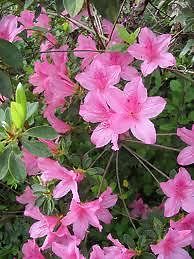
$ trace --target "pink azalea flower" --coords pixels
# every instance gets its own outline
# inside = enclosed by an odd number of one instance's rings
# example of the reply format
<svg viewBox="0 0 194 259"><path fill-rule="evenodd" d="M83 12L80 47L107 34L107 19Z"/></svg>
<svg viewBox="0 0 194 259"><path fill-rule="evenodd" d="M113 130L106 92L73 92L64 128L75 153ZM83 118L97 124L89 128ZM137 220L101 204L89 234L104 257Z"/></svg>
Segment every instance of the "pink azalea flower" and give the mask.
<svg viewBox="0 0 194 259"><path fill-rule="evenodd" d="M44 259L45 257L41 254L40 249L36 243L35 244L35 240L29 240L23 245L22 249L23 257L23 259Z"/></svg>
<svg viewBox="0 0 194 259"><path fill-rule="evenodd" d="M47 107L44 112L44 118L46 118L50 124L55 130L55 131L59 133L64 134L71 130L71 127L65 122L56 117L54 108L50 105L48 106Z"/></svg>
<svg viewBox="0 0 194 259"><path fill-rule="evenodd" d="M38 27L44 28L48 30L51 28L49 24L51 20L50 19L46 13L41 13L38 18L34 21L35 16L34 12L33 12L29 10L25 10L20 13L20 18L19 16L18 21L22 24L24 28L28 30L28 37L32 35L33 33L34 32L29 30L34 28L33 27L37 26Z"/></svg>
<svg viewBox="0 0 194 259"><path fill-rule="evenodd" d="M130 259L137 254L136 253L133 249L128 249L123 245L120 243L118 239L113 239L110 233L107 237L114 245L115 246L105 247L104 250L105 254L105 258L110 259L116 257L114 258L121 259Z"/></svg>
<svg viewBox="0 0 194 259"><path fill-rule="evenodd" d="M118 198L116 194L112 194L112 190L109 186L107 189L107 190L102 193L97 201L98 201L99 205L100 208L97 210L96 214L99 220L105 223L106 224L110 224L112 219L112 216L108 209L109 208L113 207L116 203Z"/></svg>
<svg viewBox="0 0 194 259"><path fill-rule="evenodd" d="M138 39L139 39L139 43L136 43L130 46L129 45L128 51L131 55L137 59L145 61L141 64L141 70L144 76L148 76L147 75L152 73L158 66L162 68L164 68L175 65L176 62L175 59L171 53L167 52L171 39L171 35L167 34L156 36L149 28L145 27L140 31Z"/></svg>
<svg viewBox="0 0 194 259"><path fill-rule="evenodd" d="M104 249L99 248L101 247L97 245L93 245L95 246L92 246L92 252L90 254L90 259L105 259L106 257L105 258L105 254L103 250Z"/></svg>
<svg viewBox="0 0 194 259"><path fill-rule="evenodd" d="M27 173L29 176L36 175L40 172L39 171L37 164L37 156L34 155L30 153L27 149L23 148L22 149L23 155L22 159L25 165Z"/></svg>
<svg viewBox="0 0 194 259"><path fill-rule="evenodd" d="M64 259L84 259L86 258L82 255L81 255L79 250L75 241L73 241L67 245L63 245L55 242L52 244L52 250L59 258Z"/></svg>
<svg viewBox="0 0 194 259"><path fill-rule="evenodd" d="M62 225L60 225L60 226L57 230L57 231L50 232L46 237L44 242L41 248L41 250L48 250L46 249L51 248L53 243L55 242L59 244L67 245L73 241L76 241L77 246L78 245L80 244L80 240L79 240L74 236L71 235L67 227Z"/></svg>
<svg viewBox="0 0 194 259"><path fill-rule="evenodd" d="M119 133L124 133L130 129L133 135L138 139L142 141L147 144L152 144L156 142L156 133L154 125L149 119L155 117L162 112L165 106L166 102L163 98L158 96L152 97L147 97L147 90L144 86L140 77L138 80L127 83L123 92L119 89L115 88L110 88L108 93L106 97L107 102L110 107L116 114L113 123L113 127L118 125L123 131Z"/></svg>
<svg viewBox="0 0 194 259"><path fill-rule="evenodd" d="M83 203L74 201L73 199L70 206L70 210L67 214L61 221L63 225L67 226L72 224L73 225L73 229L74 235L81 240L83 240L85 236L87 230L90 224L91 226L98 228L100 232L102 229L102 227L96 215L96 213L100 208L98 203L94 202L89 202Z"/></svg>
<svg viewBox="0 0 194 259"><path fill-rule="evenodd" d="M106 69L102 69L103 65L99 60L94 60L90 66L88 68L86 72L83 72L77 75L75 79L78 81L81 86L88 90L93 91L100 91L101 94L106 93L107 89L116 84L120 82L120 77L121 67L117 65L107 66Z"/></svg>
<svg viewBox="0 0 194 259"><path fill-rule="evenodd" d="M41 213L38 207L26 206L25 208L24 215L32 218L38 221L32 225L30 228L29 233L30 233L30 237L35 239L38 238L43 237L47 235L54 230L54 229L56 225L59 221L59 218L55 216L46 216Z"/></svg>
<svg viewBox="0 0 194 259"><path fill-rule="evenodd" d="M162 190L165 194L168 197L164 205L164 216L166 217L170 217L175 215L179 212L180 208L181 208L187 212L191 212L194 211L194 206L193 208L194 200L194 182L191 178L190 174L188 173L186 169L182 168L180 168L178 173L175 177L174 179L171 179L166 182L159 183Z"/></svg>
<svg viewBox="0 0 194 259"><path fill-rule="evenodd" d="M58 43L55 37L55 36L50 33L46 33L45 38L45 40L41 43L40 48L40 52L45 52L49 50L52 50L52 48L56 48L55 47ZM42 53L41 56L41 60L45 61L47 57L47 53Z"/></svg>
<svg viewBox="0 0 194 259"><path fill-rule="evenodd" d="M17 41L19 38L16 36L23 30L23 26L19 26L18 28L18 17L13 15L6 15L8 16L4 16L0 21L0 38L8 41L11 42Z"/></svg>
<svg viewBox="0 0 194 259"><path fill-rule="evenodd" d="M172 228L179 231L186 230L190 230L192 235L192 240L191 245L193 249L194 247L194 212L191 213L187 215L183 218L175 222L171 220L170 223L171 228Z"/></svg>
<svg viewBox="0 0 194 259"><path fill-rule="evenodd" d="M121 43L122 41L118 34L116 27L113 32L112 34L113 25L114 26L111 22L106 19L103 19L102 23L103 31L106 35L108 35L109 38L112 32L111 40L108 45L109 46L110 46Z"/></svg>
<svg viewBox="0 0 194 259"><path fill-rule="evenodd" d="M183 141L190 146L185 147L179 154L177 158L177 160L178 164L183 165L189 165L194 163L194 125L193 123L192 130L189 130L184 127L182 128L178 128L177 130L177 134L180 138Z"/></svg>
<svg viewBox="0 0 194 259"><path fill-rule="evenodd" d="M133 79L138 77L139 75L136 69L131 66L128 65L131 64L133 60L133 57L128 53L114 52L110 52L108 53L102 53L95 57L95 61L98 60L101 64L103 66L111 66L115 65L120 66L121 70L120 74L121 78L128 81L132 81Z"/></svg>
<svg viewBox="0 0 194 259"><path fill-rule="evenodd" d="M96 44L94 40L90 37L89 36L79 35L78 38L78 45L75 49L74 54L76 57L79 57L83 59L81 66L81 68L82 70L86 68L99 53L97 51ZM86 50L90 50L91 51L88 51Z"/></svg>
<svg viewBox="0 0 194 259"><path fill-rule="evenodd" d="M101 122L94 130L91 137L91 141L95 144L97 148L102 147L106 145L110 142L113 144L112 150L118 150L118 134L123 133L123 129L121 123L115 123L115 114L117 113L112 112L106 103L105 99L99 93L92 91L88 93L86 97L83 105L81 105L79 114L88 122L94 122L92 123Z"/></svg>
<svg viewBox="0 0 194 259"><path fill-rule="evenodd" d="M142 198L141 198L134 200L129 206L129 208L132 208L131 213L130 213L132 217L136 218L139 217L145 219L146 219L148 214L150 210L148 205L144 203Z"/></svg>
<svg viewBox="0 0 194 259"><path fill-rule="evenodd" d="M180 259L191 259L191 257L186 250L183 249L183 247L188 246L191 242L191 231L185 230L187 231L179 231L171 229L170 228L168 232L166 235L163 240L162 240L157 244L155 245L151 245L151 248L154 254L158 255L157 259L168 259L166 258L173 259L175 258Z"/></svg>
<svg viewBox="0 0 194 259"><path fill-rule="evenodd" d="M52 181L50 180L56 179L61 180L56 186L53 191L53 197L57 199L58 199L64 196L70 191L72 191L73 197L74 200L79 201L78 189L77 184L79 182L83 179L83 175L81 175L78 171L74 172L73 170L70 171L60 165L58 162L48 158L39 158L38 161L38 166L41 172L42 172L41 179L45 182Z"/></svg>
<svg viewBox="0 0 194 259"><path fill-rule="evenodd" d="M16 201L24 205L32 205L32 207L35 203L36 198L37 198L33 193L32 189L28 186L27 185L24 191L24 193L19 196L16 196Z"/></svg>

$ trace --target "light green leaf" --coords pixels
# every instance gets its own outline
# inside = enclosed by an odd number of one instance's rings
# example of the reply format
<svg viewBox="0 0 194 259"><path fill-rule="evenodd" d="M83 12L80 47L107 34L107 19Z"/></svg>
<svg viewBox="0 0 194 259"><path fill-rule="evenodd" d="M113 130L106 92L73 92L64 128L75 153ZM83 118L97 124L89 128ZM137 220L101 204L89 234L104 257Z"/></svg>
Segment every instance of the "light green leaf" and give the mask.
<svg viewBox="0 0 194 259"><path fill-rule="evenodd" d="M24 164L19 156L17 155L12 151L9 157L9 163L8 161L9 166L7 167L9 167L9 171L14 178L19 182L23 182L25 180L26 176L26 172Z"/></svg>
<svg viewBox="0 0 194 259"><path fill-rule="evenodd" d="M0 70L0 94L9 98L11 97L12 93L12 87L10 79L7 73L3 71Z"/></svg>
<svg viewBox="0 0 194 259"><path fill-rule="evenodd" d="M11 111L10 109L11 115L11 120L14 125L17 129L22 129L25 121L25 116L23 108L21 104L20 103L12 102L11 103Z"/></svg>
<svg viewBox="0 0 194 259"><path fill-rule="evenodd" d="M41 126L38 126L31 128L26 131L25 132L24 134L28 136L40 138L47 139L53 139L57 137L58 136L57 132L50 126L45 125Z"/></svg>
<svg viewBox="0 0 194 259"><path fill-rule="evenodd" d="M24 9L28 9L30 6L30 4L31 6L34 1L35 0L26 0L24 5Z"/></svg>
<svg viewBox="0 0 194 259"><path fill-rule="evenodd" d="M19 83L16 90L16 103L17 103L21 104L25 118L24 120L26 119L27 109L27 102L26 98L25 91L21 83Z"/></svg>
<svg viewBox="0 0 194 259"><path fill-rule="evenodd" d="M52 155L46 144L45 144L41 142L32 140L30 141L26 139L23 139L22 141L22 145L31 153L34 155L41 157L48 157Z"/></svg>
<svg viewBox="0 0 194 259"><path fill-rule="evenodd" d="M122 40L126 42L130 45L131 45L136 42L136 40L140 30L140 28L137 28L134 32L130 33L129 34L125 27L121 26L117 26L117 30L119 35Z"/></svg>
<svg viewBox="0 0 194 259"><path fill-rule="evenodd" d="M63 3L65 8L70 15L70 16L74 16L73 17L77 15L81 10L84 3L84 0L63 0Z"/></svg>
<svg viewBox="0 0 194 259"><path fill-rule="evenodd" d="M3 62L12 67L16 70L21 69L23 65L23 60L21 54L15 45L11 43L10 42L3 39L0 39L0 58L1 58Z"/></svg>

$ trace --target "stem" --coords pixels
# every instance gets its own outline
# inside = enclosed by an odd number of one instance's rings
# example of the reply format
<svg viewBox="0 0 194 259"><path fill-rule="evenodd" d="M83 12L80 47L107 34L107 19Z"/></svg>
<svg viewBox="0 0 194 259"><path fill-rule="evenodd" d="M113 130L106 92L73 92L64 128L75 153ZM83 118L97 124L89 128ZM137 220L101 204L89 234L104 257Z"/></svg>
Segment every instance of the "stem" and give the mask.
<svg viewBox="0 0 194 259"><path fill-rule="evenodd" d="M90 4L90 0L86 0L86 6L88 14L89 17L92 25L93 29L94 30L97 37L102 48L105 49L104 43L103 42L100 36L99 37L99 33L94 23L92 13L91 15Z"/></svg>
<svg viewBox="0 0 194 259"><path fill-rule="evenodd" d="M118 14L114 23L113 26L112 30L109 37L108 41L106 45L107 46L111 40L112 37L117 23L118 21L123 8L126 1L127 0L123 0L123 1L120 7Z"/></svg>
<svg viewBox="0 0 194 259"><path fill-rule="evenodd" d="M108 147L109 148L105 148L97 157L90 165L89 167L91 167L96 163L98 159L102 157L105 152L110 148Z"/></svg>
<svg viewBox="0 0 194 259"><path fill-rule="evenodd" d="M175 133L157 133L157 136L177 136L177 134Z"/></svg>
<svg viewBox="0 0 194 259"><path fill-rule="evenodd" d="M179 152L182 150L175 148L166 146L157 144L147 144L140 141L133 140L129 139L126 140L126 141L139 144L143 145L152 146L158 148L164 149L170 151L168 150L172 151Z"/></svg>
<svg viewBox="0 0 194 259"><path fill-rule="evenodd" d="M132 151L133 155L135 155L140 159L146 163L156 171L162 175L169 180L170 178L169 176L156 167L147 160L138 154L134 151L133 151L128 147L123 144L122 146L131 153ZM158 180L157 181L158 183Z"/></svg>
<svg viewBox="0 0 194 259"><path fill-rule="evenodd" d="M103 183L109 168L113 158L114 154L114 153L113 151L109 159L103 174L102 180L99 187L97 196L99 196L102 188Z"/></svg>
<svg viewBox="0 0 194 259"><path fill-rule="evenodd" d="M101 50L48 50L46 51L41 51L38 53L57 53L57 52L61 53L65 52L63 53L68 52L66 53L71 52L69 53L74 52L93 52L100 53L105 51Z"/></svg>
<svg viewBox="0 0 194 259"><path fill-rule="evenodd" d="M152 172L144 163L136 153L129 148L126 150L131 153L142 165L150 174L152 176L159 186L160 186L160 183L156 177ZM126 149L126 148L124 145L123 147Z"/></svg>
<svg viewBox="0 0 194 259"><path fill-rule="evenodd" d="M135 225L130 215L126 204L125 201L122 196L122 189L120 183L119 173L118 160L119 160L118 158L118 154L119 154L117 150L116 152L116 174L118 187L120 194L120 199L122 200L124 208L131 224L135 231L137 236L138 236L138 238L140 237L138 233Z"/></svg>

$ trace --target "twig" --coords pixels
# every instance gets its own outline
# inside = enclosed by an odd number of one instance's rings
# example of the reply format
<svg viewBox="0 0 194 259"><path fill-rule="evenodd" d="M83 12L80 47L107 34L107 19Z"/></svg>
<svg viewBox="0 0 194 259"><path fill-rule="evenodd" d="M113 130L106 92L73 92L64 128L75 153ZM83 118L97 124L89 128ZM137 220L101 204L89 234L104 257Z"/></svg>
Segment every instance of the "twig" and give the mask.
<svg viewBox="0 0 194 259"><path fill-rule="evenodd" d="M109 43L110 42L114 32L116 25L118 21L123 8L126 1L127 0L123 0L122 4L121 5L117 16L115 21L113 25L113 27L110 34L108 41L106 44L107 47Z"/></svg>
<svg viewBox="0 0 194 259"><path fill-rule="evenodd" d="M117 150L116 152L116 174L118 187L120 194L120 199L121 199L125 210L127 215L128 215L129 220L135 231L137 236L138 236L139 239L139 235L135 225L130 215L126 204L125 201L122 196L122 191L120 183L119 173L118 160L118 154L119 154Z"/></svg>
<svg viewBox="0 0 194 259"><path fill-rule="evenodd" d="M179 152L182 150L175 148L171 147L157 144L147 144L140 141L128 139L124 140L126 141L139 144L143 145L150 146L163 149L171 151Z"/></svg>
<svg viewBox="0 0 194 259"><path fill-rule="evenodd" d="M177 136L177 133L157 133L157 136Z"/></svg>
<svg viewBox="0 0 194 259"><path fill-rule="evenodd" d="M136 158L143 167L147 170L157 183L159 186L160 184L160 183L156 177L152 172L145 164L140 158L141 157L137 156L137 154L129 148L125 148L127 147L123 145L124 148Z"/></svg>
<svg viewBox="0 0 194 259"><path fill-rule="evenodd" d="M90 4L90 0L86 0L86 6L88 14L89 17L94 31L95 31L97 37L102 48L105 49L104 43L103 42L100 36L99 37L99 33L94 23L92 13L91 15Z"/></svg>
<svg viewBox="0 0 194 259"><path fill-rule="evenodd" d="M134 151L133 152L130 148L123 144L122 146L131 153L132 152L137 156L143 161L148 164L148 165L154 169L159 173L169 180L171 178L163 172L152 164L147 160L138 154Z"/></svg>
<svg viewBox="0 0 194 259"><path fill-rule="evenodd" d="M103 174L101 182L99 187L97 196L99 196L102 188L103 183L109 168L113 158L114 154L114 153L113 151L109 159Z"/></svg>
<svg viewBox="0 0 194 259"><path fill-rule="evenodd" d="M110 148L108 147L109 148L105 148L97 157L90 165L89 167L92 167L98 160L98 159L102 157L105 152Z"/></svg>
<svg viewBox="0 0 194 259"><path fill-rule="evenodd" d="M65 52L69 53L76 52L92 52L101 53L105 51L103 50L48 50L46 51L41 51L38 53L58 53L56 52L63 53L64 52L65 54Z"/></svg>

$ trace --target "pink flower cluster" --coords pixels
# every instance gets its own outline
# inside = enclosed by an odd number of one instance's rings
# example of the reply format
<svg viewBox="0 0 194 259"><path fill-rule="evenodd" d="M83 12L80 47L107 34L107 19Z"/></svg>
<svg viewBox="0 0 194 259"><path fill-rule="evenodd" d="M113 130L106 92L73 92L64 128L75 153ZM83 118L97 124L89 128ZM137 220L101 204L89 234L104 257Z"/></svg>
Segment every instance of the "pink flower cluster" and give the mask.
<svg viewBox="0 0 194 259"><path fill-rule="evenodd" d="M101 194L99 198L93 201L83 203L80 200L77 190L77 183L80 179L76 172L72 172L79 180L70 177L66 169L62 167L56 162L47 159L44 161L40 161L41 167L43 171L41 177L46 181L54 179L63 179L56 187L53 192L54 199L64 196L72 187L73 197L69 211L66 216L47 216L41 213L39 208L35 204L36 197L33 193L29 186L26 188L24 193L16 198L19 203L26 205L24 215L32 218L37 221L31 225L29 232L32 239L25 243L22 250L25 258L29 258L33 255L37 253L37 258L43 258L41 254L40 250L44 251L45 250L51 248L54 253L60 257L69 259L78 258L84 258L79 251L78 246L83 239L90 225L102 231L102 226L99 221L110 224L112 217L109 210L117 201L117 196L113 194L111 188L107 188L107 190ZM47 236L41 248L36 245L35 239ZM67 226L72 226L74 235L70 234ZM123 247L120 252L127 253L127 249ZM56 194L61 188L61 193ZM66 175L70 178L66 181Z"/></svg>
<svg viewBox="0 0 194 259"><path fill-rule="evenodd" d="M70 126L62 120L56 117L55 113L57 109L61 109L61 111L64 111L65 102L65 98L71 96L75 91L75 84L69 79L68 72L66 64L68 60L66 51L68 47L66 45L62 46L58 49L55 48L55 45L50 46L51 41L46 40L42 48L48 50L46 49L51 47L52 54L48 55L42 57L43 61L36 61L34 66L35 72L30 78L29 82L34 86L35 86L34 93L38 94L43 93L44 95L46 105L47 105L44 111L44 116L49 122L56 131L60 133L65 133L70 130ZM49 62L47 59L48 56Z"/></svg>
<svg viewBox="0 0 194 259"><path fill-rule="evenodd" d="M78 74L76 78L80 85L88 91L83 103L80 108L80 114L86 122L98 123L91 136L91 141L98 147L102 147L111 142L113 150L118 150L118 140L120 135L130 130L135 137L147 144L152 144L156 142L156 133L154 125L150 120L160 114L164 109L166 102L162 97L157 96L153 97L149 97L140 75L136 69L131 65L133 61L133 56L138 59L144 60L141 70L144 76L150 73L159 66L166 67L176 64L173 55L167 52L168 47L171 38L168 34L157 36L147 28L143 28L139 35L139 43L129 47L128 52L120 52L96 53L96 46L92 38L81 35L78 38L78 45L75 51L75 55L83 59L82 64L84 71ZM119 84L121 79L129 81L121 91ZM90 51L80 51L88 49ZM136 53L140 53L141 57Z"/></svg>
<svg viewBox="0 0 194 259"><path fill-rule="evenodd" d="M43 8L41 8L41 13L37 19L35 21L35 13L31 11L27 10L22 11L19 17L18 16L10 15L4 16L0 21L0 38L8 41L12 42L20 40L20 39L17 35L23 31L25 28L27 31L27 35L28 37L32 35L33 33L33 27L40 27L49 30L51 29L50 24L50 19Z"/></svg>

